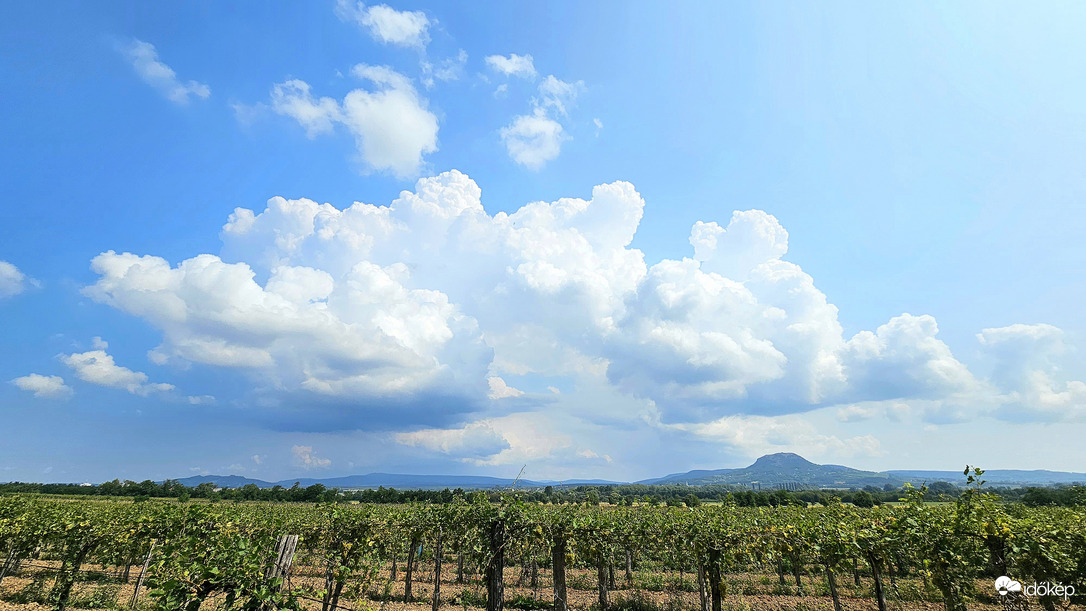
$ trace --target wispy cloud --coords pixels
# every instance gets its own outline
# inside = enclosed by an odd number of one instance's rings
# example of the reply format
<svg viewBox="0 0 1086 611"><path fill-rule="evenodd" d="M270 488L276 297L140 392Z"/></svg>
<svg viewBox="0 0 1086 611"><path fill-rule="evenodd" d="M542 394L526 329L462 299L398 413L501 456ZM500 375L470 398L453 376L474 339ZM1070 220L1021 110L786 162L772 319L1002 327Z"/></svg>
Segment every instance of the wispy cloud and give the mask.
<svg viewBox="0 0 1086 611"><path fill-rule="evenodd" d="M205 99L209 97L211 92L209 86L194 80L181 82L172 68L159 60L155 45L136 39L120 48L121 53L126 57L142 80L156 89L171 101L180 105L188 104L192 96Z"/></svg>

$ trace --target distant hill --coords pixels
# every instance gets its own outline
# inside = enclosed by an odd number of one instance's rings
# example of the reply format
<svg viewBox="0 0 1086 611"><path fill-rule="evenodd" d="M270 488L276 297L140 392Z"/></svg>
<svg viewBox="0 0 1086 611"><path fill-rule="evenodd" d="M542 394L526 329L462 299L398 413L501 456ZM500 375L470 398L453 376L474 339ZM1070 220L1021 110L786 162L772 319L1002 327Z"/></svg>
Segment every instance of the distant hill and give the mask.
<svg viewBox="0 0 1086 611"><path fill-rule="evenodd" d="M381 473L369 474L326 478L295 478L273 482L232 475L205 475L182 478L177 481L186 486L194 486L204 483L214 483L217 487L238 488L252 483L260 488L271 488L278 485L287 488L291 487L297 482L303 488L319 483L329 488L352 489L376 488L381 487L403 489L442 489L446 488L485 489L512 486L514 479L480 476L391 474ZM516 485L526 487L543 487L545 483L521 480Z"/></svg>
<svg viewBox="0 0 1086 611"><path fill-rule="evenodd" d="M582 486L580 485L591 486L622 485L627 482L619 482L611 480L595 479L571 479L567 480L539 480L538 485L567 486Z"/></svg>
<svg viewBox="0 0 1086 611"><path fill-rule="evenodd" d="M869 485L881 488L888 484L897 487L907 482L918 486L940 480L964 486L965 478L961 471L899 470L880 472L865 471L838 465L821 465L813 463L794 453L779 453L762 456L748 467L716 470L697 470L638 481L634 483L652 485L662 484L695 485L725 484L745 487L848 488L862 488ZM329 488L360 489L381 487L402 489L489 489L510 487L514 479L482 476L369 473L371 474L324 478L300 478L271 482L234 475L209 475L183 478L177 481L187 486L210 482L219 487L237 488L250 484L269 489L277 485L289 488L296 482L303 488L319 483ZM989 470L983 476L990 486L1039 486L1086 482L1086 474L1040 470ZM573 479L560 481L546 480L518 480L518 487L535 488L546 486L611 485L624 483L604 480Z"/></svg>
<svg viewBox="0 0 1086 611"><path fill-rule="evenodd" d="M289 488L296 480L303 488L319 482L329 488L334 487L343 489L389 487L400 489L441 489L445 488L484 489L510 486L516 481L512 479L482 476L430 475L419 475L376 473L330 478L285 480L277 483ZM527 487L539 487L540 483L521 479L516 485Z"/></svg>
<svg viewBox="0 0 1086 611"><path fill-rule="evenodd" d="M174 480L187 487L194 487L206 483L213 483L218 487L235 488L239 488L249 484L254 484L261 488L273 488L275 484L260 480L234 475L204 475L182 478Z"/></svg>
<svg viewBox="0 0 1086 611"><path fill-rule="evenodd" d="M1086 473L1050 471L1046 470L986 470L981 478L992 486L1040 486L1062 484L1086 484ZM937 481L944 481L960 485L965 485L967 476L961 471L899 470L886 471L886 473L897 476L916 485Z"/></svg>
<svg viewBox="0 0 1086 611"><path fill-rule="evenodd" d="M793 484L803 487L836 488L841 487L863 487L869 485L881 487L887 484L900 487L905 480L895 475L859 470L837 465L819 465L811 462L794 453L778 453L761 457L748 467L735 469L699 470L636 482L643 484L677 484L694 485L725 484L749 486L756 485L771 488L783 485Z"/></svg>

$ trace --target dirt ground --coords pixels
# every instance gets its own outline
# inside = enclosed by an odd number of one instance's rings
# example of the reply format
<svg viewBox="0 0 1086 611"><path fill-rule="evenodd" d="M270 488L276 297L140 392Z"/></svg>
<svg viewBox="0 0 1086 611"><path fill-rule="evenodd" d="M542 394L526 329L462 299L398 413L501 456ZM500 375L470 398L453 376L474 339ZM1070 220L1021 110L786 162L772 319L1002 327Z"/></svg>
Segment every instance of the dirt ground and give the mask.
<svg viewBox="0 0 1086 611"><path fill-rule="evenodd" d="M820 577L804 576L803 584L808 596L792 595L794 582L782 588L775 576L741 574L725 577L727 592L723 602L724 611L833 611L832 600L825 593L825 583ZM388 571L383 572L364 592L346 592L339 602L342 611L429 611L431 607L433 568L420 567L412 586L413 603L403 603L404 573L401 566L396 581L390 584ZM132 569L128 583L120 583L118 569L85 565L85 571L100 571L110 578L76 583L72 593L72 608L110 610L109 599L116 601L112 608L128 609L139 568ZM628 611L637 603L635 611L700 611L699 594L691 591L651 591L643 589L624 589L623 577L619 572L615 578L619 588L610 592L612 606ZM520 569L508 568L505 575L507 608L542 608L550 604L552 598L549 572L540 569L537 589L518 585L521 578ZM441 597L443 607L467 609L481 607L486 591L476 576L468 575L465 584L455 583L455 564L448 563L442 570ZM48 611L51 607L34 603L17 603L12 598L32 584L35 574L48 575L48 567L57 563L39 562L37 566L24 568L19 574L5 578L0 589L0 611ZM585 570L570 570L567 575L569 608L579 611L587 611L598 602L598 592L588 586L595 583L595 573ZM850 576L841 576L840 592L845 611L877 611L877 606L871 595L868 582L855 587ZM942 603L895 597L891 591L888 603L892 611L943 611ZM317 567L297 566L291 581L292 586L319 589L324 583ZM1003 609L1001 602L993 594L991 598L969 602L969 611L994 611ZM308 611L320 610L321 602L303 599L302 606ZM148 603L143 589L137 607L144 607ZM644 585L642 573L635 575L634 586ZM1086 605L1071 605L1066 610L1086 611ZM218 601L210 599L203 608L213 608ZM654 588L664 581L656 576ZM51 579L46 579L45 588L52 587ZM1034 601L1028 608L1041 609ZM677 573L667 577L677 582ZM978 593L985 584L978 583Z"/></svg>

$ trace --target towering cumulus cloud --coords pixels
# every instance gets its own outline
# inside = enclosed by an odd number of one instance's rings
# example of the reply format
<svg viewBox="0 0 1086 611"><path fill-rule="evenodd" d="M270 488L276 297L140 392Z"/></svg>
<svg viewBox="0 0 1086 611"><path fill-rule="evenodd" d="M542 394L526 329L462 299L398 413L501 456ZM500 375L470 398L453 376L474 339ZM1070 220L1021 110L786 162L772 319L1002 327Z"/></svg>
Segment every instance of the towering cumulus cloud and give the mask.
<svg viewBox="0 0 1086 611"><path fill-rule="evenodd" d="M595 186L590 198L529 203L512 213L487 214L476 182L456 170L420 181L387 206L358 203L343 209L305 199L271 198L262 212L237 208L222 229L222 255L202 254L174 265L158 256L105 252L92 261L99 280L85 291L95 299L145 319L162 331L162 343L151 353L157 362L197 363L238 369L264 381L265 392L290 398L332 397L355 409L385 413L439 401L437 409L461 428L425 430L399 436L400 442L444 453L485 433L509 456L525 456L509 423L537 422L538 416L502 419L568 399L557 387L576 387L608 398L577 407L577 421L642 418L661 427L705 436L752 427L771 440L784 425L752 418L776 417L834 404L906 400L962 402L992 388L969 371L937 337L938 327L931 316L901 314L875 330L844 337L837 309L799 266L786 260L789 235L773 216L759 210L735 212L727 223L697 222L690 232L691 257L647 265L641 251L630 247L646 204L629 182ZM1050 329L985 330L985 343L1015 353L1053 342ZM1078 386L1041 384L1051 371L1039 356L1036 365L1012 390L1020 394L1049 392L1051 408L1073 400ZM591 454L556 431L550 436L582 456ZM648 406L650 418L631 409L615 410L615 401ZM811 432L805 443L829 447L838 442ZM552 410L552 423L575 417ZM858 406L848 413L867 414L875 408Z"/></svg>

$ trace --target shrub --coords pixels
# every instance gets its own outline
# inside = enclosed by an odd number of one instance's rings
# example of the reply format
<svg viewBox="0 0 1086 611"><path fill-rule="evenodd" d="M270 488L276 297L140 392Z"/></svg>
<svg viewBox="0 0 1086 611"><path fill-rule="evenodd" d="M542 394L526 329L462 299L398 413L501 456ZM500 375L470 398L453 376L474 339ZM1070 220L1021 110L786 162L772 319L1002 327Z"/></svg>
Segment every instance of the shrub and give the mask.
<svg viewBox="0 0 1086 611"><path fill-rule="evenodd" d="M596 579L592 576L586 575L571 575L567 577L567 585L569 589L588 591L596 590L598 586Z"/></svg>
<svg viewBox="0 0 1086 611"><path fill-rule="evenodd" d="M530 611L545 609L549 609L553 606L551 603L522 594L518 594L511 599L507 599L504 603L506 607ZM484 603L485 606L485 598Z"/></svg>
<svg viewBox="0 0 1086 611"><path fill-rule="evenodd" d="M457 599L459 604L466 607L486 607L487 600L485 594L482 593L473 589L462 589Z"/></svg>
<svg viewBox="0 0 1086 611"><path fill-rule="evenodd" d="M859 491L852 496L852 504L857 507L866 508L872 508L875 504L874 499L870 493L865 491Z"/></svg>
<svg viewBox="0 0 1086 611"><path fill-rule="evenodd" d="M663 574L657 573L646 573L636 575L634 586L637 589L658 592L664 591L667 585Z"/></svg>

